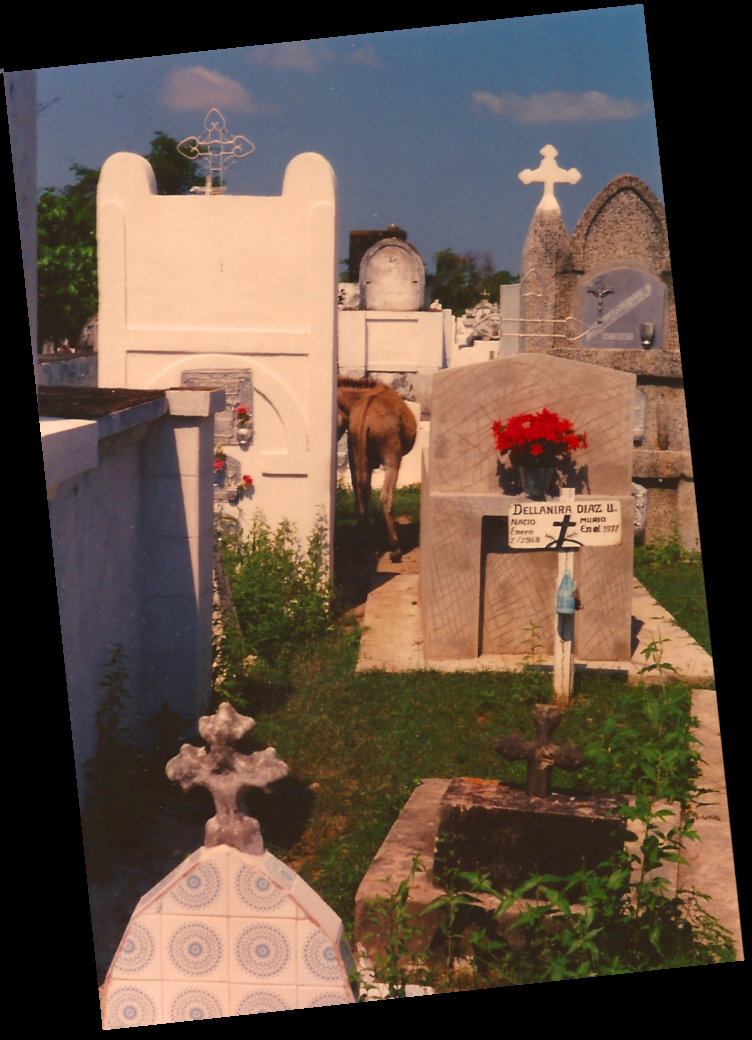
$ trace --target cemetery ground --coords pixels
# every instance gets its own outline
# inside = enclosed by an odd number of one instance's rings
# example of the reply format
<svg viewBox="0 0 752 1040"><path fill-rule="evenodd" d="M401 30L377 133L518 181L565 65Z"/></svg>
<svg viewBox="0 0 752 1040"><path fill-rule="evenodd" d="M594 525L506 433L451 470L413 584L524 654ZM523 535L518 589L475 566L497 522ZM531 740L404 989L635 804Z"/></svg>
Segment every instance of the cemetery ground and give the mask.
<svg viewBox="0 0 752 1040"><path fill-rule="evenodd" d="M525 763L509 763L493 752L493 742L505 733L529 731L532 706L552 700L550 676L535 670L536 632L529 631L530 668L521 673L355 673L364 603L378 559L387 549L385 526L374 494L366 538L358 535L351 492L337 490L335 609L316 593L315 566L297 587L291 542L260 529L257 558L268 558L245 590L229 549L225 557L244 638L225 642L225 665L216 677L214 711L223 698L258 721L247 750L275 747L292 771L270 794L249 793L246 809L259 819L266 847L300 874L340 916L353 946L355 893L385 837L422 778L483 777L524 784ZM405 913L409 889L403 884L374 919L374 928L391 936L379 976L399 994L407 981L429 984L442 992L723 962L735 959L728 936L707 913L701 898L682 903L651 878L667 874L678 853L679 834L663 824L655 803L681 803L684 833L692 831L692 801L697 797L698 749L691 742L691 689L679 681L631 686L607 676L582 675L555 739L584 747L586 762L576 777L577 788L637 795L637 813L649 822L642 877L629 889L630 863L614 864L608 873L575 878L585 891L586 914L570 912L566 887L544 879L525 894L541 898L522 915L515 939L497 937L486 919L461 919L473 900L468 879L459 879L444 902L443 942L427 960L405 955L413 937ZM151 747L138 750L120 721L128 687L127 664L115 652L104 679L105 711L100 714L100 755L92 765L96 795L87 810L84 827L100 983L135 903L152 884L202 844L204 824L213 811L204 789L184 793L165 778L164 766L184 742L197 742L193 728L167 709L153 722ZM705 650L710 651L701 559L672 544L635 551L635 575ZM419 545L420 490L417 486L396 492L394 512L404 553ZM250 592L266 597L266 616L278 612L277 637L267 627L259 638L248 610ZM668 680L671 646L655 646L646 664L661 664ZM120 913L98 922L97 899ZM552 929L549 898L555 901L560 926ZM482 878L475 878L475 893L489 890ZM288 624L296 609L303 610L294 628Z"/></svg>

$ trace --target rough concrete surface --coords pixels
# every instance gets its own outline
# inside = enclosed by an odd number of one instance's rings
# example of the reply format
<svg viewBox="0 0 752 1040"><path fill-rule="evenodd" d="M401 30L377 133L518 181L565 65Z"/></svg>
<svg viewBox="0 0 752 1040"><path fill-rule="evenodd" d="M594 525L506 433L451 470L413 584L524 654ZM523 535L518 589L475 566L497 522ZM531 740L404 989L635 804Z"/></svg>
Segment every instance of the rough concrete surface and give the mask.
<svg viewBox="0 0 752 1040"><path fill-rule="evenodd" d="M477 658L430 660L425 657L419 582L420 548L404 555L402 564L391 564L386 557L380 560L364 615L364 629L356 671L381 670L396 672L429 669L440 671L521 671L525 663L525 655L483 654ZM651 642L664 639L664 659L671 663L682 680L698 685L714 678L712 659L649 594L635 578L632 599L632 655L630 659L616 662L578 661L575 645L575 671L596 670L623 675L631 681L637 681L640 669L647 663L643 652ZM539 665L549 671L553 667L551 655L537 655ZM656 671L645 674L646 681L656 681Z"/></svg>

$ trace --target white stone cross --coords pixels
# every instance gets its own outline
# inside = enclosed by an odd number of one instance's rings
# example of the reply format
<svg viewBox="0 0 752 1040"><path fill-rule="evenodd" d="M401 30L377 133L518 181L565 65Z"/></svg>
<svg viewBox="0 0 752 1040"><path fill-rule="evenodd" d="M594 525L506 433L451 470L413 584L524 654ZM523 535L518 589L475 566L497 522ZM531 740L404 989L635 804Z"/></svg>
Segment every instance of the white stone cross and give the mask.
<svg viewBox="0 0 752 1040"><path fill-rule="evenodd" d="M567 171L558 166L555 160L558 151L551 145L546 145L539 153L544 157L536 170L525 169L519 174L519 178L525 185L533 182L544 183L544 192L537 210L559 211L560 207L554 195L554 184L561 183L577 184L581 177L580 172L574 168Z"/></svg>

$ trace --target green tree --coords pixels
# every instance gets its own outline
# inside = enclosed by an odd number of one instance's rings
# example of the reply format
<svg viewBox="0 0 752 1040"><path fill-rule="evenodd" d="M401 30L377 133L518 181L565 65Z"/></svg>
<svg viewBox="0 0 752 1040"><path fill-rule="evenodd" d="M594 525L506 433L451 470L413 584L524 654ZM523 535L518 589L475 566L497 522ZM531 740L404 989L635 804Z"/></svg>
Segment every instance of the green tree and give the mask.
<svg viewBox="0 0 752 1040"><path fill-rule="evenodd" d="M180 195L189 194L192 188L198 186L203 187L205 183L205 166L186 158L176 150L178 142L161 131L157 131L151 142L151 150L145 157L153 167L159 195Z"/></svg>
<svg viewBox="0 0 752 1040"><path fill-rule="evenodd" d="M519 276L513 276L507 271L494 271L491 255L487 253L482 255L471 250L461 255L451 249L444 249L434 255L435 273L428 275L430 299L439 299L444 308L450 308L455 316L460 316L467 309L479 303L483 292L488 292L491 303L497 301L501 285L512 284L519 281Z"/></svg>
<svg viewBox="0 0 752 1040"><path fill-rule="evenodd" d="M74 345L86 320L98 310L96 223L96 196L100 170L74 164L71 168L76 182L61 188L48 187L42 189L37 206L38 262L38 319L39 341L67 339ZM177 152L177 141L158 130L151 142L151 150L145 157L153 167L159 195L187 194L193 186L203 186L205 179L203 169Z"/></svg>
<svg viewBox="0 0 752 1040"><path fill-rule="evenodd" d="M75 183L61 189L43 188L37 204L38 263L38 325L40 341L67 338L73 343L87 318L98 310L96 263L96 194L99 172L76 164L71 169L76 178Z"/></svg>

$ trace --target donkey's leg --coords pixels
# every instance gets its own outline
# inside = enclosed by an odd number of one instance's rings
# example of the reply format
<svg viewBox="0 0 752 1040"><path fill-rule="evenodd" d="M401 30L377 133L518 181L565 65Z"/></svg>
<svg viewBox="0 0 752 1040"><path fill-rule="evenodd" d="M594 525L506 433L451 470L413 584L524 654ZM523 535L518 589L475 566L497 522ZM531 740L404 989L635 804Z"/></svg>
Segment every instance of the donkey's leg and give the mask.
<svg viewBox="0 0 752 1040"><path fill-rule="evenodd" d="M359 525L365 525L371 493L371 471L368 465L366 448L362 441L361 431L353 428L354 424L350 423L348 434L348 446L351 478L355 499L357 517Z"/></svg>
<svg viewBox="0 0 752 1040"><path fill-rule="evenodd" d="M381 462L385 471L384 482L380 497L388 533L388 539L390 551L391 562L400 562L402 557L392 514L393 497L398 477L401 459L394 457L387 457Z"/></svg>

